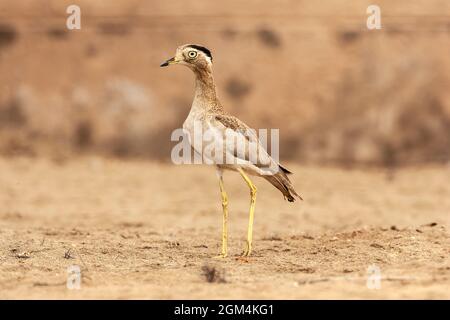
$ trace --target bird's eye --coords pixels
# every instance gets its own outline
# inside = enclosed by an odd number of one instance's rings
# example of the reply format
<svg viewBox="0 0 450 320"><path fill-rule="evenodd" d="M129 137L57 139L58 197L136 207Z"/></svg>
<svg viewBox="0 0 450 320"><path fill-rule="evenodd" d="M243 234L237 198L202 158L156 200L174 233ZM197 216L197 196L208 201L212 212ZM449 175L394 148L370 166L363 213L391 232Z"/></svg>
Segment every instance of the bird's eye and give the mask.
<svg viewBox="0 0 450 320"><path fill-rule="evenodd" d="M194 58L197 56L197 52L195 51L189 51L188 54L189 58L193 59Z"/></svg>

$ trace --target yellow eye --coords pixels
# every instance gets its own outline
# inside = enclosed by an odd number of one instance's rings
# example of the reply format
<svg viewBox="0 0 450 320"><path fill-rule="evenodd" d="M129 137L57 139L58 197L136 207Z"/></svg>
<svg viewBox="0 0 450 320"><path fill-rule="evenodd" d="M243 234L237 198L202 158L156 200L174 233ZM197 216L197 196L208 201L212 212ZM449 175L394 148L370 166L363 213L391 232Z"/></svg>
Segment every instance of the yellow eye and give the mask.
<svg viewBox="0 0 450 320"><path fill-rule="evenodd" d="M188 54L189 58L193 59L194 58L197 56L197 52L195 51L189 51Z"/></svg>

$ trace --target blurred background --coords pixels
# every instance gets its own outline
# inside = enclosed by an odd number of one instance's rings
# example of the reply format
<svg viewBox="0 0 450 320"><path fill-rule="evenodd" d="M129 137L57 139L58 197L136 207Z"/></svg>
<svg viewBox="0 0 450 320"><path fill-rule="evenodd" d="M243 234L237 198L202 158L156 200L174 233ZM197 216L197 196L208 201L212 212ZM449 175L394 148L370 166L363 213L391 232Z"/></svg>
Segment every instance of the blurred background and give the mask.
<svg viewBox="0 0 450 320"><path fill-rule="evenodd" d="M76 1L54 0L0 0L0 154L6 156L49 157L62 160L77 154L93 154L111 157L140 158L170 161L170 133L181 125L189 111L193 95L193 76L189 70L181 68L159 69L159 63L173 55L177 46L186 43L199 43L213 51L215 76L220 97L226 109L254 128L280 128L282 159L304 163L310 162L342 165L363 164L388 166L448 162L450 158L450 6L449 0L376 1L381 8L382 30L368 30L366 9L373 2L360 0L298 1L233 1L81 0ZM68 30L66 9L71 3L81 6L81 30Z"/></svg>

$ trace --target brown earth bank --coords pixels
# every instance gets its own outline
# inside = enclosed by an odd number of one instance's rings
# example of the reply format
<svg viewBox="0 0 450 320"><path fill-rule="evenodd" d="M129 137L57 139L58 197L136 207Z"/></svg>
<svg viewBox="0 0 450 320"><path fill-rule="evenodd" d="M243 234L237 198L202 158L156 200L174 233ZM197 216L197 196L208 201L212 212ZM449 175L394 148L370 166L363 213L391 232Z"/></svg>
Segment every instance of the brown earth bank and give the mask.
<svg viewBox="0 0 450 320"><path fill-rule="evenodd" d="M193 76L189 70L178 67L160 69L160 63L173 55L177 46L186 43L200 43L213 51L215 79L221 101L227 111L236 115L253 128L279 128L283 158L324 163L373 163L385 165L428 163L444 163L450 160L450 29L450 2L446 0L380 0L382 30L369 30L366 25L367 8L373 2L366 0L295 1L233 1L184 0L181 5L176 1L149 0L77 1L81 11L81 30L66 29L66 8L74 2L70 0L0 0L0 155L52 155L87 153L166 160L171 148L170 133L180 127L189 110L193 94Z"/></svg>
<svg viewBox="0 0 450 320"><path fill-rule="evenodd" d="M218 185L213 168L189 165L179 166L140 161L121 161L96 158L78 158L62 163L44 159L0 159L0 298L121 298L165 298L169 299L220 298L267 298L271 299L318 298L412 298L449 299L450 271L449 251L450 203L449 166L411 167L389 172L381 169L345 169L334 167L287 165L294 173L292 180L304 198L303 202L287 203L277 190L260 178L255 178L258 194L254 232L254 255L247 259L238 259L245 240L249 199L247 187L237 174L227 172L225 179L230 205L230 258L214 259L220 250L221 208ZM67 289L68 268L72 264L81 268L81 286L79 290ZM377 267L381 278L379 289L373 289L371 273Z"/></svg>

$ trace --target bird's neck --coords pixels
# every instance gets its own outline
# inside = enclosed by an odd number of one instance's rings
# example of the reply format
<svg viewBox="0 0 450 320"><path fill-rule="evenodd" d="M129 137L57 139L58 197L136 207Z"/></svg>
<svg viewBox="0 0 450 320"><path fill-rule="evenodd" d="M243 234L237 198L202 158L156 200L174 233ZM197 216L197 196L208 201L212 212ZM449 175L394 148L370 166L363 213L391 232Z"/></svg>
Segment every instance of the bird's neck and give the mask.
<svg viewBox="0 0 450 320"><path fill-rule="evenodd" d="M217 111L222 110L220 103L217 97L215 84L211 68L209 66L205 68L197 68L193 70L195 74L195 92L193 104L193 107L202 109L206 111L213 109Z"/></svg>

